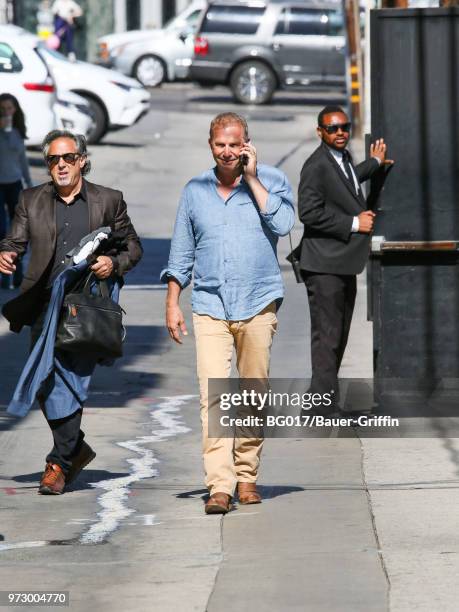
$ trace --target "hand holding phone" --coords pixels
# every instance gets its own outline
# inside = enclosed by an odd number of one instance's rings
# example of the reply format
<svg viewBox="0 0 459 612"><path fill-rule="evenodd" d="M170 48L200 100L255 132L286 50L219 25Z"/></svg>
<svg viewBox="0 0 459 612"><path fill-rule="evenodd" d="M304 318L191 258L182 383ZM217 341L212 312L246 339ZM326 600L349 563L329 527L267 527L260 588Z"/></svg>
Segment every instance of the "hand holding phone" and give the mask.
<svg viewBox="0 0 459 612"><path fill-rule="evenodd" d="M244 143L240 155L240 161L243 168L244 173L247 169L251 161L251 157L248 153L254 153L255 151L251 144L251 143L250 139ZM256 157L255 159L255 165L256 163Z"/></svg>

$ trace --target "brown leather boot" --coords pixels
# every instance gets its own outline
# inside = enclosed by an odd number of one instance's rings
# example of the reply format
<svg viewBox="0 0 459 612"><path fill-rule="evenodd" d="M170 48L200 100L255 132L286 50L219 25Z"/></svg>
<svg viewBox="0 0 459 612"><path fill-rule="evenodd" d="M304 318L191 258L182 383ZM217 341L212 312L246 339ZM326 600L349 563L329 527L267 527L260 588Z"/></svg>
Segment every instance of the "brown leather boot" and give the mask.
<svg viewBox="0 0 459 612"><path fill-rule="evenodd" d="M231 496L225 493L221 492L216 492L210 496L208 500L205 505L205 510L206 514L225 514L230 511L232 507L231 500Z"/></svg>
<svg viewBox="0 0 459 612"><path fill-rule="evenodd" d="M65 486L65 476L61 467L56 464L47 463L40 482L38 493L52 495L58 495L62 494Z"/></svg>
<svg viewBox="0 0 459 612"><path fill-rule="evenodd" d="M253 504L257 504L262 502L261 497L257 490L255 483L238 483L237 488L239 503L243 505Z"/></svg>
<svg viewBox="0 0 459 612"><path fill-rule="evenodd" d="M80 451L77 456L72 459L72 465L65 478L65 483L67 485L74 481L85 467L96 457L96 453L92 449L87 443L83 441L81 447Z"/></svg>

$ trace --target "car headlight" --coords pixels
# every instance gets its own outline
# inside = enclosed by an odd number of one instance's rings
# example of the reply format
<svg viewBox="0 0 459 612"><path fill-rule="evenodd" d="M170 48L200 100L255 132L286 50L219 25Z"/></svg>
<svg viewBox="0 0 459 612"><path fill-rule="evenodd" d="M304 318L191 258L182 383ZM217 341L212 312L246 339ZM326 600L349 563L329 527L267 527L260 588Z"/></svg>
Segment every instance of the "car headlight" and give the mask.
<svg viewBox="0 0 459 612"><path fill-rule="evenodd" d="M126 47L126 44L118 46L110 50L109 55L112 57L117 57L122 54Z"/></svg>
<svg viewBox="0 0 459 612"><path fill-rule="evenodd" d="M111 83L117 86L125 91L131 91L132 87L129 86L123 83L122 83L115 81L111 81Z"/></svg>

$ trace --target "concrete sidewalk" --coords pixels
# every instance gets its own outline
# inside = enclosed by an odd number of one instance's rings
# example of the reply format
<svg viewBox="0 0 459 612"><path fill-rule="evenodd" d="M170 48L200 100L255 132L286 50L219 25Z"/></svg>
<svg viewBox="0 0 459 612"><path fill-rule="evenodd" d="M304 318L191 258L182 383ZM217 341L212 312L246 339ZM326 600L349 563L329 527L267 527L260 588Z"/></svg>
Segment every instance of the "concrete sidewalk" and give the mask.
<svg viewBox="0 0 459 612"><path fill-rule="evenodd" d="M83 420L89 443L97 448L97 457L65 495L55 498L36 496L37 483L50 439L41 414L35 410L25 420L12 422L0 414L0 578L3 589L70 590L72 610L159 612L291 611L330 612L408 611L451 612L458 610L459 539L455 512L459 479L459 445L456 440L360 438L356 429L350 437L295 439L267 439L262 457L260 483L264 499L262 505L239 507L224 517L204 516L198 392L192 332L181 347L172 345L164 327L164 291L157 287L157 274L166 253L178 194L187 177L199 172L208 162L202 135L206 133L209 118L205 114L154 113L133 132L139 147L130 149L123 178L117 170L126 133L120 133L92 153L97 182L124 187L133 220L143 235L146 253L142 268L134 271L121 295L127 313L128 335L125 358L112 369L98 369ZM287 289L272 354L272 376L305 378L310 372L308 311L305 288L296 284L285 258L290 246L285 238L278 249ZM267 164L285 159L283 166L295 188L302 162L315 146L313 113L299 115L271 134L263 122L252 121L252 137ZM342 377L369 378L372 374L372 330L366 319L365 278L362 274L348 349L342 367ZM8 334L3 319L0 323L0 402L4 409L27 350L27 333L20 338ZM191 321L188 293L182 299L187 323ZM152 126L161 133L161 144L151 141ZM293 234L295 245L302 231L298 225ZM183 155L192 148L194 157Z"/></svg>

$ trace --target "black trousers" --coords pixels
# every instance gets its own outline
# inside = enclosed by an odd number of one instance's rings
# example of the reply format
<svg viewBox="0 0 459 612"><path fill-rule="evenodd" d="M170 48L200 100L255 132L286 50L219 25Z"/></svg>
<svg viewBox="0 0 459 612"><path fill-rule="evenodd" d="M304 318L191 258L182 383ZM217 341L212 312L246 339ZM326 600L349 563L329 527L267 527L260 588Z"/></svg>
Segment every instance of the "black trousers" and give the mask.
<svg viewBox="0 0 459 612"><path fill-rule="evenodd" d="M336 403L339 399L338 373L347 344L356 297L356 275L338 275L317 273L302 271L308 295L311 323L311 351L312 369L311 392L324 393L333 392Z"/></svg>
<svg viewBox="0 0 459 612"><path fill-rule="evenodd" d="M65 418L49 420L46 414L44 398L37 395L38 402L52 432L54 442L53 447L46 458L46 462L56 464L63 468L64 474L68 472L72 464L72 460L79 454L84 437L84 433L81 429L82 409L78 410ZM38 317L31 328L31 351L40 335L42 330L47 307L47 303L45 303Z"/></svg>

